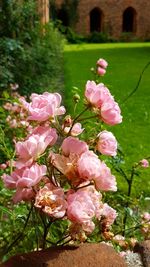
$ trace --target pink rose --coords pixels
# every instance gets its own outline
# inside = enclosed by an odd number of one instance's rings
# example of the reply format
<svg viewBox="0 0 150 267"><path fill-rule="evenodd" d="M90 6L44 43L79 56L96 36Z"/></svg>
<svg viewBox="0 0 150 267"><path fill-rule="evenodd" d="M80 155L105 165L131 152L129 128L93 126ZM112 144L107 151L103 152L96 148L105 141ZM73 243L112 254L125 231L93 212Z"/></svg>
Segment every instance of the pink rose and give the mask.
<svg viewBox="0 0 150 267"><path fill-rule="evenodd" d="M109 101L107 103L107 101L102 104L101 109L101 117L104 122L109 125L113 125L121 123L122 121L121 111L118 105L115 101L111 100Z"/></svg>
<svg viewBox="0 0 150 267"><path fill-rule="evenodd" d="M25 187L31 187L37 185L46 174L46 171L47 169L45 165L38 165L37 163L35 164L34 164L30 167L23 168L19 170L18 169L18 173L20 170L20 175L19 179L16 184L16 187L24 188ZM17 170L16 171L17 173Z"/></svg>
<svg viewBox="0 0 150 267"><path fill-rule="evenodd" d="M148 160L144 159L143 158L140 162L140 165L144 168L148 168L149 167L149 163Z"/></svg>
<svg viewBox="0 0 150 267"><path fill-rule="evenodd" d="M73 154L80 155L86 151L88 150L88 146L84 141L80 141L78 138L72 137L67 137L63 142L61 147L62 149L62 151L63 155L68 156L72 153Z"/></svg>
<svg viewBox="0 0 150 267"><path fill-rule="evenodd" d="M104 59L100 58L97 62L97 65L101 67L102 68L106 69L108 65L108 62Z"/></svg>
<svg viewBox="0 0 150 267"><path fill-rule="evenodd" d="M46 167L45 165L41 165L35 164L30 167L28 167L20 169L16 169L11 175L4 174L2 177L3 180L6 187L10 189L21 188L27 187L31 187L39 183L40 181L46 173Z"/></svg>
<svg viewBox="0 0 150 267"><path fill-rule="evenodd" d="M115 137L112 133L105 130L101 132L100 132L98 136L97 150L102 154L110 156L116 156L117 152L117 141Z"/></svg>
<svg viewBox="0 0 150 267"><path fill-rule="evenodd" d="M65 113L65 108L62 106L60 106L61 102L61 98L60 94L56 93L50 93L46 92L41 95L36 94L32 94L31 97L31 103L27 103L24 99L20 99L20 100L24 106L28 111L30 116L27 118L30 120L41 121L39 122L45 121L58 115L61 115Z"/></svg>
<svg viewBox="0 0 150 267"><path fill-rule="evenodd" d="M90 233L94 230L94 225L92 221L93 218L97 216L97 209L101 208L100 207L100 203L101 195L97 194L98 192L95 195L95 190L91 189L85 188L84 189L80 189L73 193L72 191L69 195L68 193L67 201L68 205L67 212L67 216L70 221L74 223L76 223L82 225L83 230Z"/></svg>
<svg viewBox="0 0 150 267"><path fill-rule="evenodd" d="M103 216L105 217L107 222L107 226L110 227L114 222L117 216L116 210L115 210L108 205L109 204L104 203L102 212L102 216Z"/></svg>
<svg viewBox="0 0 150 267"><path fill-rule="evenodd" d="M101 193L96 190L95 187L96 186L91 185L90 186L80 189L81 190L82 190L88 193L91 198L93 203L95 207L95 216L97 219L101 219L101 214L103 206L102 201L101 203L102 197ZM81 187L85 185L88 182L85 182L80 185Z"/></svg>
<svg viewBox="0 0 150 267"><path fill-rule="evenodd" d="M97 176L94 180L95 184L97 190L110 191L117 191L116 179L114 175L112 175L109 167L107 167L107 165L103 162L101 162L100 165L101 165L100 168L100 174L98 178Z"/></svg>
<svg viewBox="0 0 150 267"><path fill-rule="evenodd" d="M94 81L87 81L86 86L85 92L85 96L88 102L93 106L97 108L99 108L101 107L103 103L107 102L109 100L110 102L110 99L113 100L113 96L110 93L107 87L105 87L103 83L101 83L97 85Z"/></svg>
<svg viewBox="0 0 150 267"><path fill-rule="evenodd" d="M18 188L16 191L15 195L13 197L13 202L16 203L23 201L28 201L32 200L35 196L35 194L33 190L29 188Z"/></svg>
<svg viewBox="0 0 150 267"><path fill-rule="evenodd" d="M65 197L63 189L59 187L57 187L50 183L48 183L41 189L39 191L36 196L35 201L35 207L42 209L43 212L48 214L49 216L57 218L61 218L64 217L65 213L66 213L67 203L65 199Z"/></svg>
<svg viewBox="0 0 150 267"><path fill-rule="evenodd" d="M100 176L101 170L100 160L99 160L97 155L92 151L86 151L88 152L84 152L80 157L77 163L77 167L79 174L80 177L85 180L89 180L94 179Z"/></svg>
<svg viewBox="0 0 150 267"><path fill-rule="evenodd" d="M79 157L78 155L72 154L71 153L69 157L63 156L65 155L56 154L51 152L49 156L50 157L50 161L53 166L63 174L65 175L68 180L70 180L73 185L76 186L82 182L84 181L79 177L79 175L77 169L77 161Z"/></svg>
<svg viewBox="0 0 150 267"><path fill-rule="evenodd" d="M16 143L16 152L18 156L18 161L16 162L16 166L17 168L21 168L25 166L29 166L42 154L43 154L48 145L52 146L53 145L54 145L57 139L57 135L56 130L48 127L40 126L39 126L32 132L32 136L31 134L26 141Z"/></svg>
<svg viewBox="0 0 150 267"><path fill-rule="evenodd" d="M20 177L20 170L17 170L13 172L11 173L13 174L9 175L4 173L2 176L2 179L6 188L11 189L15 189L16 187L16 185Z"/></svg>

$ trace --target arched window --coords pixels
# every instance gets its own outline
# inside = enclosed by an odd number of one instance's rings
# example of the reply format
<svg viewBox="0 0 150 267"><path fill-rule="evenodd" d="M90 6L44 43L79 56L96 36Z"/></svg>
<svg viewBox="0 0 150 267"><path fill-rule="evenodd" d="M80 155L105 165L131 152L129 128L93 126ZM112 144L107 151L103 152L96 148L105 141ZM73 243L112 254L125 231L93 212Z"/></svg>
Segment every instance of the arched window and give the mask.
<svg viewBox="0 0 150 267"><path fill-rule="evenodd" d="M97 8L92 9L90 13L90 32L94 32L95 31L99 32L102 31L102 16L103 16L102 12L99 8L95 7Z"/></svg>
<svg viewBox="0 0 150 267"><path fill-rule="evenodd" d="M123 32L135 32L136 28L136 12L134 8L130 7L129 7L124 11L123 16Z"/></svg>
<svg viewBox="0 0 150 267"><path fill-rule="evenodd" d="M60 20L62 23L62 25L68 27L69 25L69 16L66 10L62 8L63 9L58 10L58 12L57 16L58 20Z"/></svg>

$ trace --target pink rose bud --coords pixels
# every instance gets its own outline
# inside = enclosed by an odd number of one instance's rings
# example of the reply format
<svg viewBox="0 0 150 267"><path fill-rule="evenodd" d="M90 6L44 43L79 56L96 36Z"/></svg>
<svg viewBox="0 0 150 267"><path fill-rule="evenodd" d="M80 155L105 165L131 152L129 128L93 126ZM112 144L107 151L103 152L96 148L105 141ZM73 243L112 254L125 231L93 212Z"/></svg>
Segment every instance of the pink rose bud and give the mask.
<svg viewBox="0 0 150 267"><path fill-rule="evenodd" d="M63 122L64 127L70 127L72 124L72 120L70 115L67 115L64 119L64 124Z"/></svg>
<svg viewBox="0 0 150 267"><path fill-rule="evenodd" d="M99 67L97 69L97 74L100 76L104 76L106 72L107 71L103 68Z"/></svg>
<svg viewBox="0 0 150 267"><path fill-rule="evenodd" d="M143 158L140 162L141 167L146 168L150 167L149 166L149 164L148 160L144 159Z"/></svg>
<svg viewBox="0 0 150 267"><path fill-rule="evenodd" d="M101 67L102 68L106 69L108 65L108 62L104 59L100 58L97 62L97 65Z"/></svg>
<svg viewBox="0 0 150 267"><path fill-rule="evenodd" d="M77 136L83 132L84 131L84 127L83 129L81 123L75 123L73 127L72 126L71 135L73 136Z"/></svg>
<svg viewBox="0 0 150 267"><path fill-rule="evenodd" d="M75 123L73 127L72 126L72 130L71 127L66 127L63 129L66 134L70 132L70 135L73 136L77 136L81 134L84 130L85 129L81 127L83 126L79 123ZM71 133L70 131L71 128Z"/></svg>
<svg viewBox="0 0 150 267"><path fill-rule="evenodd" d="M117 152L117 141L115 137L112 133L105 130L101 132L100 132L98 136L99 140L98 138L97 149L101 154L111 156L116 156Z"/></svg>
<svg viewBox="0 0 150 267"><path fill-rule="evenodd" d="M4 170L5 169L7 168L7 164L3 163L1 164L0 165L0 169Z"/></svg>

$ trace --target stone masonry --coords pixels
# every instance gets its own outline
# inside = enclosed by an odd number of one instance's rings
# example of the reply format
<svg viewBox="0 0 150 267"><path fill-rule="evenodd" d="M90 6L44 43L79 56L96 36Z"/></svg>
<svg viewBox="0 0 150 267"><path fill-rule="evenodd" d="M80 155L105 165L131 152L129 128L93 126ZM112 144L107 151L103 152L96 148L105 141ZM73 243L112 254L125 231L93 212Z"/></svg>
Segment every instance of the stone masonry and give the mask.
<svg viewBox="0 0 150 267"><path fill-rule="evenodd" d="M146 39L150 39L150 0L80 0L78 6L78 21L73 29L79 34L88 35L92 31L97 30L95 31L100 31L108 33L112 38L118 39L122 36L123 32L132 32L133 36L134 36L142 40ZM56 5L58 10L60 9L63 2L63 0L55 0Z"/></svg>

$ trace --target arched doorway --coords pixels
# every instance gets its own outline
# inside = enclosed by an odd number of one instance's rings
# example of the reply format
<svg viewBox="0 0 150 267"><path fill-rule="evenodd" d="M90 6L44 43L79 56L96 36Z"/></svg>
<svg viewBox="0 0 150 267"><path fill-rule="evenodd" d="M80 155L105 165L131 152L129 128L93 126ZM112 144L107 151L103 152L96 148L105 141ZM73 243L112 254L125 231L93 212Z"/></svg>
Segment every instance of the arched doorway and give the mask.
<svg viewBox="0 0 150 267"><path fill-rule="evenodd" d="M136 30L136 10L134 8L130 7L129 7L126 9L125 10L123 14L123 32L135 32Z"/></svg>
<svg viewBox="0 0 150 267"><path fill-rule="evenodd" d="M91 10L90 15L90 32L95 32L93 31L100 32L102 31L102 20L103 14L101 10L97 7L95 7L95 8Z"/></svg>
<svg viewBox="0 0 150 267"><path fill-rule="evenodd" d="M58 10L57 19L61 21L63 26L64 26L68 27L69 25L69 16L66 10L62 8L63 9Z"/></svg>

